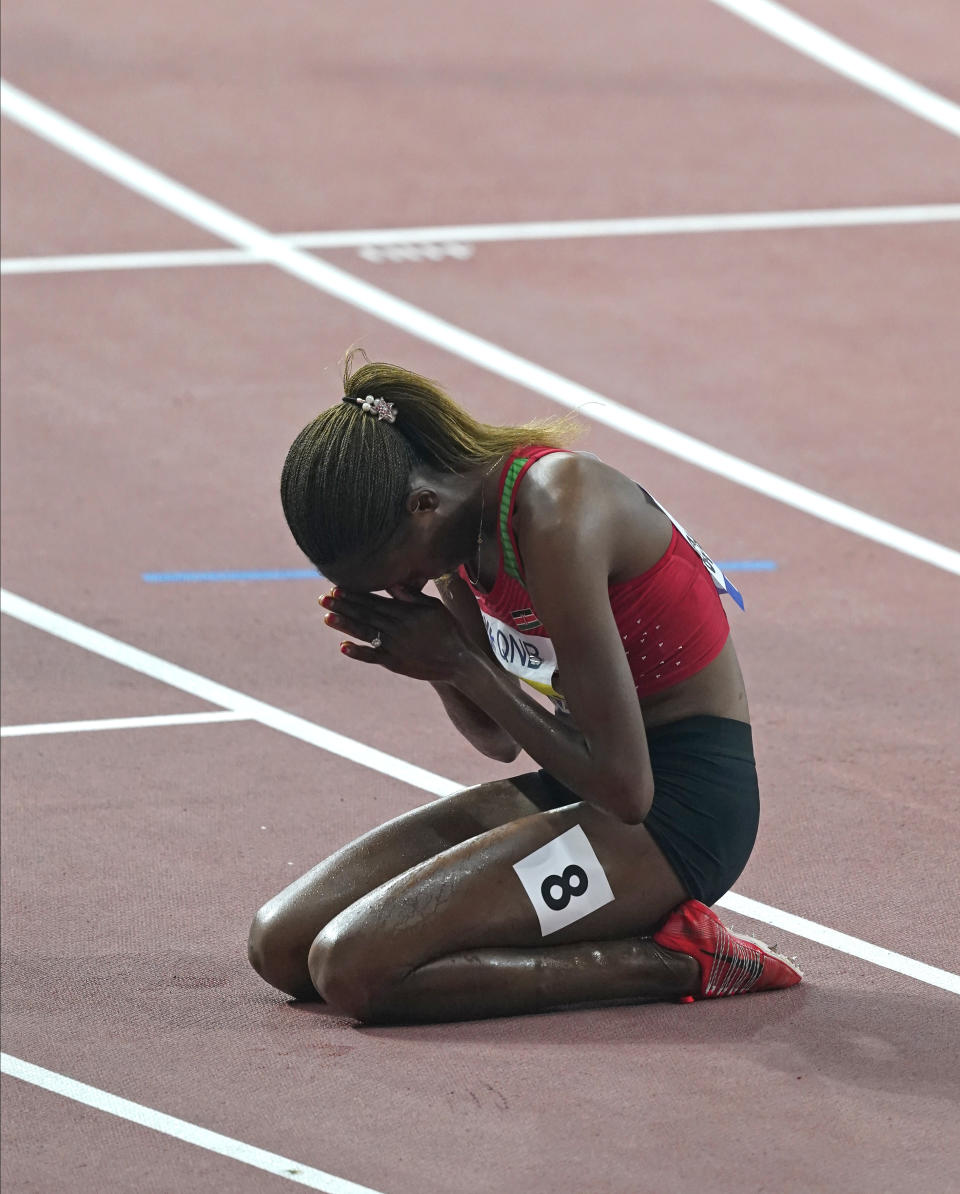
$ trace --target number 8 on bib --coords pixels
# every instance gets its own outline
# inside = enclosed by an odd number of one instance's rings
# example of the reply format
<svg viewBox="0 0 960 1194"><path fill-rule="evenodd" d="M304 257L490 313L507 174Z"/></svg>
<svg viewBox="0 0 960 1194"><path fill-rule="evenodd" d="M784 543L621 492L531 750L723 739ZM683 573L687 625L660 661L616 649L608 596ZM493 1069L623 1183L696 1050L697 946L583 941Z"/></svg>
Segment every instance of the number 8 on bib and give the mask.
<svg viewBox="0 0 960 1194"><path fill-rule="evenodd" d="M513 867L537 914L543 937L573 923L613 900L614 896L602 867L582 827L575 826L517 863Z"/></svg>

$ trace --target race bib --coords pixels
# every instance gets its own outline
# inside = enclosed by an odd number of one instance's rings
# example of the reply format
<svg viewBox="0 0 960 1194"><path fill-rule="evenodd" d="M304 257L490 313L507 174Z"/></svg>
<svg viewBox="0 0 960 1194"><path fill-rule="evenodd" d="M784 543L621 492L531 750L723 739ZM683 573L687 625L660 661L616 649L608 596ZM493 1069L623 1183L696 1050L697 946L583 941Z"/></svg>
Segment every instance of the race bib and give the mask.
<svg viewBox="0 0 960 1194"><path fill-rule="evenodd" d="M512 866L536 912L543 936L553 933L612 901L614 896L604 871L594 850L581 826L577 825Z"/></svg>
<svg viewBox="0 0 960 1194"><path fill-rule="evenodd" d="M561 692L554 688L553 680L557 670L557 661L554 647L550 639L544 636L523 635L522 631L499 620L485 611L481 611L490 644L496 658L503 668L548 697L559 711L570 712ZM524 610L517 613L523 614L528 612Z"/></svg>

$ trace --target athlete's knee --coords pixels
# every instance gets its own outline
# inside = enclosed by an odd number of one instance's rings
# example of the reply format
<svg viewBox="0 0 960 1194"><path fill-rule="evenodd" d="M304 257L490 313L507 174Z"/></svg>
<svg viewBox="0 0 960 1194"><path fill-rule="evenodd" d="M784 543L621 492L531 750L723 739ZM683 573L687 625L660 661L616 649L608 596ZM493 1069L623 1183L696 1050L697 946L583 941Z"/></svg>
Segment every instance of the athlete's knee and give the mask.
<svg viewBox="0 0 960 1194"><path fill-rule="evenodd" d="M251 965L261 977L274 985L272 977L276 969L276 963L282 930L277 916L271 912L270 904L260 908L255 915L251 924L248 936L248 957Z"/></svg>
<svg viewBox="0 0 960 1194"><path fill-rule="evenodd" d="M248 958L252 966L263 978L270 969L269 961L272 950L272 940L274 933L274 929L269 912L269 906L264 906L258 910L252 921L248 936Z"/></svg>
<svg viewBox="0 0 960 1194"><path fill-rule="evenodd" d="M306 950L303 944L297 942L287 918L271 901L258 910L251 925L248 938L248 957L252 966L261 977L272 986L298 999L315 998L315 991L310 981L306 963Z"/></svg>
<svg viewBox="0 0 960 1194"><path fill-rule="evenodd" d="M315 938L309 950L308 967L312 984L319 995L339 1011L362 1021L375 1019L384 1002L390 983L383 952L372 940L372 935L342 924L335 918Z"/></svg>

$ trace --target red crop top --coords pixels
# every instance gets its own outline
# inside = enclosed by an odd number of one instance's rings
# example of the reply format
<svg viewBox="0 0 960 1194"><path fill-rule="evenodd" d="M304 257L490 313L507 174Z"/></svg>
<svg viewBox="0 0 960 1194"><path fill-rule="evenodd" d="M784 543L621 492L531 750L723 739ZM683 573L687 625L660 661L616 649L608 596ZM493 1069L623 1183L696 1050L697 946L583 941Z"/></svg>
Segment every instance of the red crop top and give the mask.
<svg viewBox="0 0 960 1194"><path fill-rule="evenodd" d="M670 543L664 555L645 573L609 588L610 604L627 654L639 699L649 697L697 673L719 654L730 631L717 587L736 593L713 563L696 548L675 523ZM500 481L500 560L494 586L487 594L472 584L463 567L458 570L476 596L494 653L503 667L550 697L558 708L566 712L554 648L547 629L538 617L521 577L519 554L512 526L517 487L530 465L545 455L565 449L530 447L514 451L505 463Z"/></svg>

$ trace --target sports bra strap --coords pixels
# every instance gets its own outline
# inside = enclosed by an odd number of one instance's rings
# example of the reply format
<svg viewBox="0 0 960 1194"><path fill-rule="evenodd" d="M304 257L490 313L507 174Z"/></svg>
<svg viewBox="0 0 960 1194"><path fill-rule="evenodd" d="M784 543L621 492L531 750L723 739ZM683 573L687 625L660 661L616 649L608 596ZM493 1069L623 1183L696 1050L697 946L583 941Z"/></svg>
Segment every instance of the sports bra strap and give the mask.
<svg viewBox="0 0 960 1194"><path fill-rule="evenodd" d="M509 465L501 494L499 516L499 527L504 571L512 578L523 583L516 554L509 529L509 517L514 489L520 475L530 461L529 455L515 458Z"/></svg>

